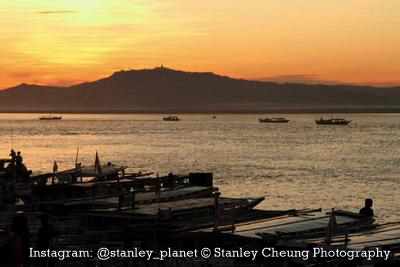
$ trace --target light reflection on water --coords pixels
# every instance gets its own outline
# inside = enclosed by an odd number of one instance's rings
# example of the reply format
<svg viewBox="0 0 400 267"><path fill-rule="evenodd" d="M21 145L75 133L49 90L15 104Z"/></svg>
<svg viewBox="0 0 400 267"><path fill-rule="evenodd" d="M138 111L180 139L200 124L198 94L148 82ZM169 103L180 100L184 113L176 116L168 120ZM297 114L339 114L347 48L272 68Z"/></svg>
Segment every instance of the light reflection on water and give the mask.
<svg viewBox="0 0 400 267"><path fill-rule="evenodd" d="M96 150L98 151L102 162L111 162L130 166L132 170L149 170L165 174L169 172L182 173L197 171L213 172L216 184L225 196L265 196L266 200L259 206L266 209L319 208L329 209L333 207L357 210L363 205L364 198L373 197L375 212L382 220L400 220L399 201L399 165L400 116L393 114L352 114L339 116L353 120L350 126L316 126L313 120L321 115L281 115L291 120L288 124L260 124L257 119L266 115L217 115L217 119L212 119L212 115L179 115L183 119L178 122L164 122L160 114L110 115L64 114L62 121L40 121L37 114L0 114L0 134L3 141L0 150L0 157L7 157L11 146L11 131L15 149L22 151L25 164L35 172L50 172L55 159L61 169L74 166L76 147L80 149L79 160L87 164L93 164Z"/></svg>

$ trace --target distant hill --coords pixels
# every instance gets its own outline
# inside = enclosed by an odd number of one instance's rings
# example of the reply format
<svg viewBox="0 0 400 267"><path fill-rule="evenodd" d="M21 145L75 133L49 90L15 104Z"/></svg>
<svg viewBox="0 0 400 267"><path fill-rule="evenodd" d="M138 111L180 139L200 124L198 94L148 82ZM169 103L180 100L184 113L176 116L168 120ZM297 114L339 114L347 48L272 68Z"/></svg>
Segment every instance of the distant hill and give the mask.
<svg viewBox="0 0 400 267"><path fill-rule="evenodd" d="M276 83L235 79L207 72L203 73L178 71L162 67L153 69L133 70L117 72L108 77L96 81L79 84L67 87L55 87L23 84L0 91L0 111L15 112L22 112L26 111L35 112L45 111L60 112L158 112L167 111L182 112L201 111L247 111L321 109L347 109L370 108L400 108L400 87L381 88L369 86L339 85L281 84Z"/></svg>

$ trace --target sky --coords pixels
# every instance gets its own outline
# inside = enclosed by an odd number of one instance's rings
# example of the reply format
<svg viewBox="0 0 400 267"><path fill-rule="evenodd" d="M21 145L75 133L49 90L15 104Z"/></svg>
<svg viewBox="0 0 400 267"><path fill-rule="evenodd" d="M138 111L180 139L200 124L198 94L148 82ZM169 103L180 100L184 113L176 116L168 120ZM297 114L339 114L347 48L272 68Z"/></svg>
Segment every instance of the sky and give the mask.
<svg viewBox="0 0 400 267"><path fill-rule="evenodd" d="M238 78L296 82L346 83L380 85L384 86L400 84L400 1L396 0L204 0L23 0L7 1L3 0L0 5L0 89L23 83L64 86L99 79L119 70L150 68L162 65L175 69L191 71L207 71Z"/></svg>

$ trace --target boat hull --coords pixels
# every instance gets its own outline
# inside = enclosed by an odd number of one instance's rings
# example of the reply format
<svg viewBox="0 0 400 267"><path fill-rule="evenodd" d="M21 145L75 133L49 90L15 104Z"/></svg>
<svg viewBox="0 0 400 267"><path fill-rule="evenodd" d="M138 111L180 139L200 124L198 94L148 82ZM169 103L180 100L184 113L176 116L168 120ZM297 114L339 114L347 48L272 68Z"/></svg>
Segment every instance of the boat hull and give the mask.
<svg viewBox="0 0 400 267"><path fill-rule="evenodd" d="M342 121L338 122L322 121L317 120L315 121L317 125L347 125L352 121Z"/></svg>
<svg viewBox="0 0 400 267"><path fill-rule="evenodd" d="M166 121L181 121L179 120L181 119L176 116L171 116L167 117L164 117L163 120Z"/></svg>
<svg viewBox="0 0 400 267"><path fill-rule="evenodd" d="M288 123L289 121L290 120L282 119L284 120L279 120L263 119L259 119L259 122L262 123Z"/></svg>
<svg viewBox="0 0 400 267"><path fill-rule="evenodd" d="M57 117L45 118L41 117L43 118L39 118L39 120L60 120L63 118L61 117Z"/></svg>

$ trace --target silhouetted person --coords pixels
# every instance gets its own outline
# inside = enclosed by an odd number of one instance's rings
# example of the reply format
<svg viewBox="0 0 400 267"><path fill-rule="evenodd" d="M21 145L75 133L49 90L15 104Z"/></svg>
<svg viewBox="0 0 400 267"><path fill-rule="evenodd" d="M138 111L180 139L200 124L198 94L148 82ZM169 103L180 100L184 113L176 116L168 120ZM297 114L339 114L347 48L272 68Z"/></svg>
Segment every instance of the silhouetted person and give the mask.
<svg viewBox="0 0 400 267"><path fill-rule="evenodd" d="M16 156L16 154L14 150L12 148L9 157L10 155L11 159L12 164L15 164Z"/></svg>
<svg viewBox="0 0 400 267"><path fill-rule="evenodd" d="M42 226L40 228L38 234L38 250L42 251L45 250L52 249L52 243L55 236L55 231L53 225L49 223L48 219L49 219L47 214L42 214L41 218L41 222ZM54 262L47 258L41 258L40 261L40 266L53 266Z"/></svg>
<svg viewBox="0 0 400 267"><path fill-rule="evenodd" d="M365 205L364 207L360 209L359 214L365 216L372 217L374 216L374 212L372 208L371 208L373 205L373 200L369 198L367 199L365 199Z"/></svg>
<svg viewBox="0 0 400 267"><path fill-rule="evenodd" d="M29 248L31 247L30 236L26 218L22 215L16 215L13 219L10 227L10 231L8 235L4 240L0 247L0 266L8 267L9 266L22 267L29 259Z"/></svg>
<svg viewBox="0 0 400 267"><path fill-rule="evenodd" d="M21 153L22 152L18 151L16 156L15 159L16 165L21 165L23 161L23 159L21 155Z"/></svg>

